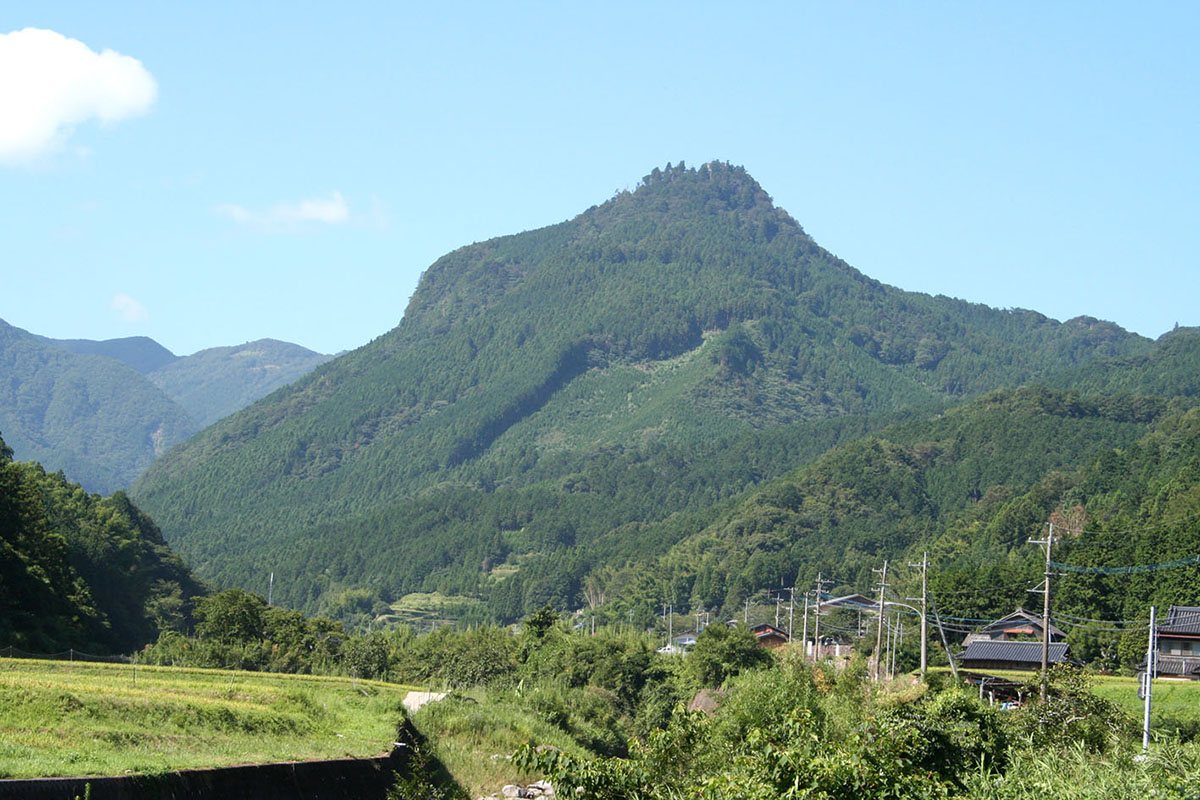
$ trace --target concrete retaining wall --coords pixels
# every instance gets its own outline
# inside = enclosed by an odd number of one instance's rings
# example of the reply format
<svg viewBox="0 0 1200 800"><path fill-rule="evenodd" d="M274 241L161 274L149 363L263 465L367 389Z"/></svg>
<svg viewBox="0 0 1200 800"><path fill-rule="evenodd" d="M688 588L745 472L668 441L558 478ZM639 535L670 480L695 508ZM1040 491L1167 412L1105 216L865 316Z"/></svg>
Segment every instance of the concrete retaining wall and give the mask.
<svg viewBox="0 0 1200 800"><path fill-rule="evenodd" d="M91 800L213 800L228 798L250 798L265 800L341 800L345 798L384 799L397 771L403 769L403 758L395 754L373 758L291 762L204 769L192 769L160 774L80 778L0 779L0 800L73 800L84 797L89 785Z"/></svg>

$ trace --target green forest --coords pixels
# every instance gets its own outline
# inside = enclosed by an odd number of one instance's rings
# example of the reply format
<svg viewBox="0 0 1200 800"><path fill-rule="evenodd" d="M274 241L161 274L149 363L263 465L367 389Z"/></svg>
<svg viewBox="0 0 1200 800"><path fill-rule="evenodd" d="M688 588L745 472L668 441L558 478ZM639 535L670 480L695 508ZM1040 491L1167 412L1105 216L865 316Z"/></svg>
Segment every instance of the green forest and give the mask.
<svg viewBox="0 0 1200 800"><path fill-rule="evenodd" d="M309 613L334 613L365 592L362 613L410 593L436 591L483 602L480 619L512 621L545 605L579 607L585 578L599 569L661 571L659 561L724 517L753 488L792 473L831 449L893 425L920 421L991 392L1038 382L1069 393L1077 379L1093 394L1184 393L1191 379L1179 362L1196 348L1148 340L1087 316L1060 323L1032 311L1007 310L903 291L873 281L823 249L741 168L715 162L696 169L681 164L653 170L637 187L558 225L464 247L428 268L398 327L240 413L215 424L156 462L131 490L201 577L219 587L239 586L262 592L274 572L278 599ZM1147 430L1148 419L1128 417L1065 435L1074 450L1031 457L1014 476L1003 459L976 478L1007 486L1040 480L1047 469L1075 466L1093 448L1122 446ZM795 556L701 591L705 604L809 577ZM913 531L881 532L878 558L911 544ZM1177 387L1147 382L1178 368ZM858 560L846 583L857 580L866 561ZM1128 387L1107 380L1114 370L1124 374Z"/></svg>
<svg viewBox="0 0 1200 800"><path fill-rule="evenodd" d="M207 590L167 546L158 527L120 491L108 497L89 493L59 473L48 473L36 462L13 462L11 449L0 439L0 638L1 646L42 653L79 649L97 655L129 653L166 631L190 628L193 603Z"/></svg>
<svg viewBox="0 0 1200 800"><path fill-rule="evenodd" d="M128 488L153 460L204 427L291 382L331 358L285 342L261 340L233 347L216 347L180 358L147 336L107 340L57 340L29 333L0 320L0 372L7 378L0 387L0 428L20 460L37 461L53 471L61 470L89 491L107 494Z"/></svg>
<svg viewBox="0 0 1200 800"><path fill-rule="evenodd" d="M497 727L528 743L512 763L587 797L1069 797L1058 776L1102 787L1095 797L1194 796L1200 717L1171 705L1155 717L1162 756L1135 762L1129 708L1087 685L1096 673L1133 674L1145 654L1148 609L1200 604L1200 328L1178 328L1154 342L1088 316L1059 323L1030 310L1002 310L880 285L822 249L741 168L716 163L655 169L637 187L558 225L460 248L429 267L397 328L277 389L265 365L289 346L259 342L155 366L197 419L220 414L204 386L245 404L255 392L275 391L170 449L125 492L89 493L70 470L51 471L0 443L0 648L131 656L144 664L355 676L452 689L460 695L412 718L438 742ZM1004 714L939 671L970 631L1034 602L1047 568L1037 539L1053 535L1052 617L1080 665L1054 674L1049 701ZM71 352L0 325L21 430L81 441L92 435L78 408L103 406L112 429L144 426L150 399L105 399L134 369L83 344ZM842 669L809 661L795 644L773 655L757 647L747 622L817 620L796 606L854 592L871 595L886 562L889 602L915 602L924 558L937 625L927 640L935 670L927 681L908 680L921 648L913 623L897 624L885 649L901 679L882 687L865 677L881 625L849 609L826 617L823 642L853 649ZM666 636L691 630L698 640L686 659L660 650ZM455 796L463 786L414 784L397 796ZM146 341L121 344L139 365L163 359ZM115 443L109 454L138 466L149 461ZM421 759L443 752L414 740Z"/></svg>

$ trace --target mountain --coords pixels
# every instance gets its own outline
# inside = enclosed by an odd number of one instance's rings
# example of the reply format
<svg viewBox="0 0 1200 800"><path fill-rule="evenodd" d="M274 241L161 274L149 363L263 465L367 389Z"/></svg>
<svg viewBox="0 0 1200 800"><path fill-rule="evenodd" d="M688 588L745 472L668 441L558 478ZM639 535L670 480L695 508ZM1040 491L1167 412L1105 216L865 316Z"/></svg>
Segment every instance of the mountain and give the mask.
<svg viewBox="0 0 1200 800"><path fill-rule="evenodd" d="M332 357L314 352L298 345L271 339L262 339L235 346L210 348L185 356L178 356L151 338L142 336L103 340L59 339L37 336L38 340L75 354L105 356L123 362L145 376L190 415L197 430L246 406L302 376Z"/></svg>
<svg viewBox="0 0 1200 800"><path fill-rule="evenodd" d="M262 339L236 346L205 349L161 365L146 374L150 381L186 410L200 429L246 406L304 375L331 358L297 345L272 339Z"/></svg>
<svg viewBox="0 0 1200 800"><path fill-rule="evenodd" d="M105 355L77 354L0 321L0 431L21 459L39 461L51 470L61 470L91 491L108 493L127 486L159 455L194 432L196 427L185 411L129 365Z"/></svg>
<svg viewBox="0 0 1200 800"><path fill-rule="evenodd" d="M121 492L102 498L32 462L14 463L12 450L0 439L0 643L39 653L58 652L70 647L97 653L130 651L154 640L161 629L183 630L193 600L205 590L166 545L158 528Z"/></svg>
<svg viewBox="0 0 1200 800"><path fill-rule="evenodd" d="M213 348L180 358L152 339L143 336L108 340L58 340L30 333L0 321L0 367L7 383L0 387L0 428L19 458L39 461L51 470L60 470L92 492L107 493L129 486L153 459L206 425L249 404L301 376L330 358L293 344L266 339L233 347Z"/></svg>
<svg viewBox="0 0 1200 800"><path fill-rule="evenodd" d="M988 391L1056 376L1100 358L1136 357L1154 351L1153 342L1087 316L1061 323L1032 311L1000 310L945 297L907 292L872 280L818 246L743 169L715 162L692 170L680 165L650 172L637 187L558 225L463 247L428 268L396 328L209 429L161 459L140 479L133 492L203 576L221 584L257 585L269 570L288 576L276 597L312 608L346 587L362 586L384 598L420 588L494 596L509 594L497 616L511 616L555 597L574 603L574 589L556 580L596 541L637 539L637 531L664 521L698 528L735 494L905 415L925 415ZM522 567L539 558L544 579Z"/></svg>
<svg viewBox="0 0 1200 800"><path fill-rule="evenodd" d="M55 339L38 336L40 340L76 354L105 356L123 362L141 374L146 375L177 360L178 356L151 338L142 336L103 340L69 339L71 340Z"/></svg>

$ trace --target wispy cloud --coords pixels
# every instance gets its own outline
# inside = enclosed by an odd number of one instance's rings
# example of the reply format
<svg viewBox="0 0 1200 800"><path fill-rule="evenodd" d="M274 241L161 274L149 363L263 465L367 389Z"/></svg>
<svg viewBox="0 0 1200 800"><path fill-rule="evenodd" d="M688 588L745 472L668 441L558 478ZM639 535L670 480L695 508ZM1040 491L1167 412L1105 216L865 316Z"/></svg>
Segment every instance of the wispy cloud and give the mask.
<svg viewBox="0 0 1200 800"><path fill-rule="evenodd" d="M157 98L156 81L138 60L107 49L97 53L81 42L50 30L26 28L0 36L0 161L15 163L28 161L55 149L68 138L75 125L93 119L105 124L145 113Z"/></svg>
<svg viewBox="0 0 1200 800"><path fill-rule="evenodd" d="M279 204L259 211L235 204L221 204L214 209L217 213L243 225L266 232L290 232L298 230L310 223L337 225L347 222L350 218L349 207L339 190L333 190L328 197L306 199L290 204Z"/></svg>
<svg viewBox="0 0 1200 800"><path fill-rule="evenodd" d="M122 293L117 293L110 299L109 307L125 322L141 322L149 319L149 311L143 304L130 296Z"/></svg>

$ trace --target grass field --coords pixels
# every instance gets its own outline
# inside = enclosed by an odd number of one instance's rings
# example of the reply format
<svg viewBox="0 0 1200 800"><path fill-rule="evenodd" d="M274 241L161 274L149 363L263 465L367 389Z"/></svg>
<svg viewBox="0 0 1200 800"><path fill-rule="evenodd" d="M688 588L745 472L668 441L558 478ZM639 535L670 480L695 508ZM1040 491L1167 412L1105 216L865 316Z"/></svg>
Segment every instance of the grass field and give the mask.
<svg viewBox="0 0 1200 800"><path fill-rule="evenodd" d="M542 776L526 773L514 766L507 758L522 743L552 744L577 757L591 756L561 729L540 718L514 690L493 690L478 690L424 706L412 716L413 725L431 742L433 753L460 787L472 798L499 792L505 784L527 783Z"/></svg>
<svg viewBox="0 0 1200 800"><path fill-rule="evenodd" d="M0 659L0 777L72 776L162 772L181 768L381 754L390 749L401 714L401 700L410 687L353 679L162 667L14 659Z"/></svg>
<svg viewBox="0 0 1200 800"><path fill-rule="evenodd" d="M1200 733L1200 681L1159 680L1154 681L1152 699L1151 730L1163 732L1191 728ZM1133 677L1106 675L1094 675L1092 679L1091 692L1116 703L1130 715L1140 722L1144 709L1144 702L1137 697L1138 681ZM971 672L992 675L1018 681L1037 682L1038 672L997 670L971 670ZM939 667L932 670L948 675L949 669Z"/></svg>

